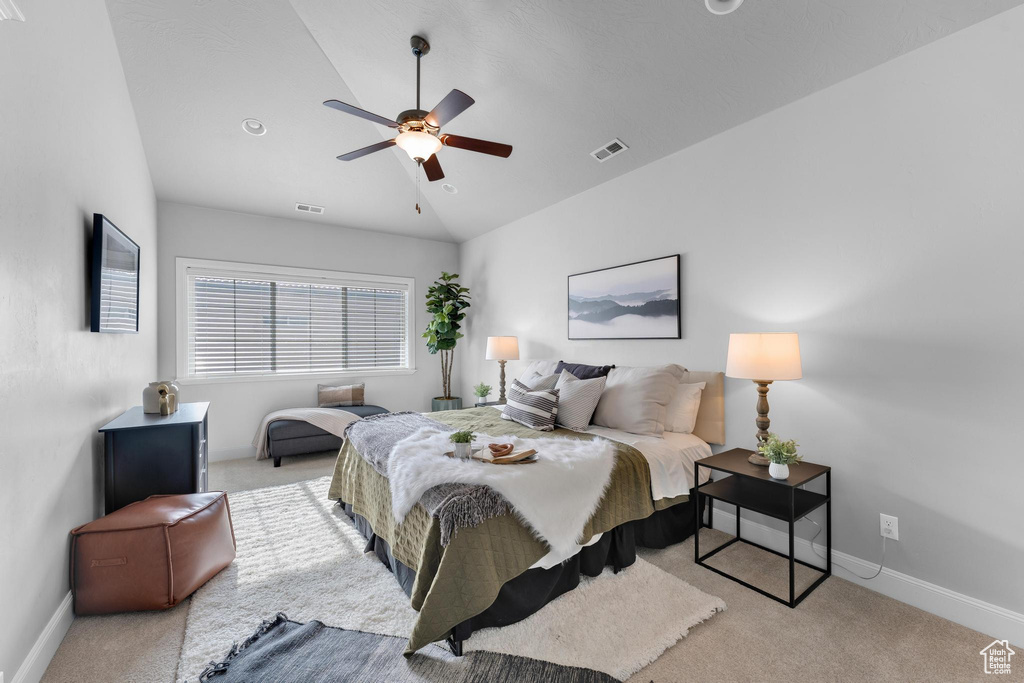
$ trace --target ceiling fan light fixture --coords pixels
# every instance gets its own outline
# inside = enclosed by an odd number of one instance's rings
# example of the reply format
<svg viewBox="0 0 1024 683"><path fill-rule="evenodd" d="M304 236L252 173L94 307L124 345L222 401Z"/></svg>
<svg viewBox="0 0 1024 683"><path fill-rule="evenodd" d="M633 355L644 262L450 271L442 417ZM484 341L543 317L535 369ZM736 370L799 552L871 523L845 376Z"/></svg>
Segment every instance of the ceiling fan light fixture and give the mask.
<svg viewBox="0 0 1024 683"><path fill-rule="evenodd" d="M705 0L706 8L712 13L718 15L723 15L728 14L736 10L743 2L743 0Z"/></svg>
<svg viewBox="0 0 1024 683"><path fill-rule="evenodd" d="M424 161L428 159L442 147L441 141L435 136L425 132L412 130L400 133L395 139L397 146L404 150L413 161Z"/></svg>

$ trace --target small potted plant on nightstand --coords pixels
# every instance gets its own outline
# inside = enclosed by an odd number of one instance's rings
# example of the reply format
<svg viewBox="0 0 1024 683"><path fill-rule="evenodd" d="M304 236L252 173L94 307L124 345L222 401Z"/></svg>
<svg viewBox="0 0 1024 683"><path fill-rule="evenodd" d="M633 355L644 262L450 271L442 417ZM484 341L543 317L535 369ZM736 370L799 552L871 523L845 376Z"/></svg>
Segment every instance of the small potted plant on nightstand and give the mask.
<svg viewBox="0 0 1024 683"><path fill-rule="evenodd" d="M797 452L798 444L793 440L783 441L774 433L769 433L768 438L758 445L758 452L770 461L769 468L769 473L772 478L783 480L789 477L789 464L799 464L802 458Z"/></svg>
<svg viewBox="0 0 1024 683"><path fill-rule="evenodd" d="M474 395L478 398L477 405L482 405L486 403L486 399L492 391L492 387L482 382L474 387Z"/></svg>
<svg viewBox="0 0 1024 683"><path fill-rule="evenodd" d="M471 449L471 445L473 433L468 431L459 431L455 432L450 435L450 440L454 445L454 451L455 457L462 459L470 459L472 454Z"/></svg>

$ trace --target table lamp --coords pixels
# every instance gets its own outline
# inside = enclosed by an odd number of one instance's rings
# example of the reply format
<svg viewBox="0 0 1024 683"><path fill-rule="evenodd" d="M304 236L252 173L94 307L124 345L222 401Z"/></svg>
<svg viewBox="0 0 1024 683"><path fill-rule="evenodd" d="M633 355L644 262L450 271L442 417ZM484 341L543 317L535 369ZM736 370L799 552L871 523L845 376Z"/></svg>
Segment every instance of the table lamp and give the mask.
<svg viewBox="0 0 1024 683"><path fill-rule="evenodd" d="M497 360L500 365L500 389L499 404L506 404L505 383L505 364L507 360L519 360L519 350L517 337L513 336L500 336L498 337L488 337L485 358L487 360Z"/></svg>
<svg viewBox="0 0 1024 683"><path fill-rule="evenodd" d="M773 381L801 379L802 373L798 335L794 333L730 333L726 372L728 377L752 380L757 386L758 398L756 406L757 414L756 422L758 443L767 440L770 423L768 416L769 408L767 397L769 386Z"/></svg>

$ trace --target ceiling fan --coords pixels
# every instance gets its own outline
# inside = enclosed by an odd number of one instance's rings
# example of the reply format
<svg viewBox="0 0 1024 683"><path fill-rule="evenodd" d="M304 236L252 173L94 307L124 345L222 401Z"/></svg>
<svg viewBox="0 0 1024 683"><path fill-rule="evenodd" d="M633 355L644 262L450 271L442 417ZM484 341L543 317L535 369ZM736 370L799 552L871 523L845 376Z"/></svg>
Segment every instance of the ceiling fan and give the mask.
<svg viewBox="0 0 1024 683"><path fill-rule="evenodd" d="M437 151L446 146L507 158L513 152L510 145L443 133L440 129L473 104L474 100L462 91L454 89L429 112L420 109L420 59L430 51L430 44L421 36L412 36L410 43L416 59L416 108L401 112L393 121L349 104L334 100L325 101L324 105L388 127L398 129L399 133L396 137L338 156L338 160L351 161L372 153L396 145L405 151L410 158L422 166L429 181L436 181L445 177L436 156Z"/></svg>

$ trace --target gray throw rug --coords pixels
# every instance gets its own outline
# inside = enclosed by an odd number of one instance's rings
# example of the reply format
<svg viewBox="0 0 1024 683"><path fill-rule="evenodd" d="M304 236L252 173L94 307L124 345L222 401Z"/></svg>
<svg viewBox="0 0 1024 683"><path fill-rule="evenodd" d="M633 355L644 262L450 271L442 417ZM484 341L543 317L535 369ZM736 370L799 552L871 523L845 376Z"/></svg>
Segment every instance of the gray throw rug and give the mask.
<svg viewBox="0 0 1024 683"><path fill-rule="evenodd" d="M240 644L236 644L223 661L211 664L200 676L201 683L225 683L263 681L298 681L311 682L363 681L468 683L472 682L503 683L522 682L613 683L617 680L601 672L512 655L475 651L456 657L439 648L429 648L429 654L415 654L407 658L402 656L406 644L404 639L326 626L317 620L300 624L279 613L275 618L265 621L254 634Z"/></svg>

